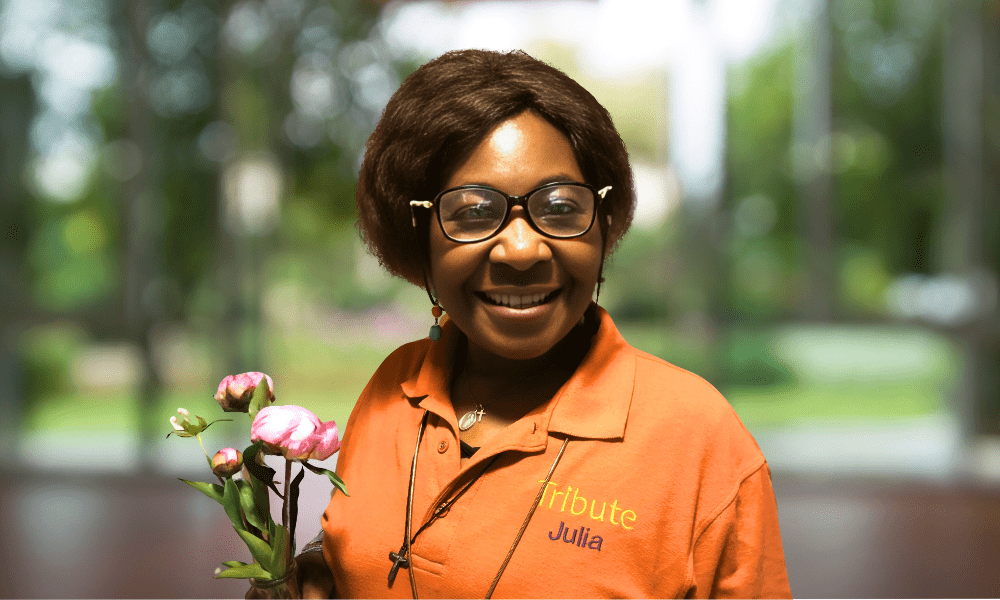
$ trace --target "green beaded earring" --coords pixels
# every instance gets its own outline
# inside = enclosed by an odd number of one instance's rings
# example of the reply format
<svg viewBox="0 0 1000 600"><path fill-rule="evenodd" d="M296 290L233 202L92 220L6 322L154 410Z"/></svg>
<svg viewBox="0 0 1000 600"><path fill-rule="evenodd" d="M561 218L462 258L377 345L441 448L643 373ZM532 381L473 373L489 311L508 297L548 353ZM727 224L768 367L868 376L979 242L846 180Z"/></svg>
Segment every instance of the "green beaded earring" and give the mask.
<svg viewBox="0 0 1000 600"><path fill-rule="evenodd" d="M430 328L429 337L431 341L437 341L440 339L442 330L438 323L438 321L443 311L439 305L434 305L431 310L435 322Z"/></svg>

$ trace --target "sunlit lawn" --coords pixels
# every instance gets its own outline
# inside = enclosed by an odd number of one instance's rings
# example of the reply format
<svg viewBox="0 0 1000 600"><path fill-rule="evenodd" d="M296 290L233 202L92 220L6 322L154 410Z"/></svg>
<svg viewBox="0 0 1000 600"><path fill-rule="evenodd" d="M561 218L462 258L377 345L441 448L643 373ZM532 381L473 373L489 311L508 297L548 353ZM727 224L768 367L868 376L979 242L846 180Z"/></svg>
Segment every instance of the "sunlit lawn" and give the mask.
<svg viewBox="0 0 1000 600"><path fill-rule="evenodd" d="M789 377L764 386L730 381L719 386L750 429L789 425L804 420L893 419L931 414L944 410L959 364L956 352L947 340L917 329L861 330L829 328L791 328L762 332L738 332L728 352L762 357L790 373ZM343 429L357 396L390 348L359 346L348 348L303 337L276 343L267 362L276 382L278 402L300 404L326 420L334 419ZM47 396L29 408L24 429L29 432L122 432L139 428L140 411L134 396L126 390L70 392ZM636 346L697 372L705 363L705 350L685 339L656 328L622 326L623 335ZM203 389L168 390L150 413L153 428L169 432L169 418L179 406L210 419L229 417L247 419L242 415L224 415L212 399L216 381L205 381Z"/></svg>

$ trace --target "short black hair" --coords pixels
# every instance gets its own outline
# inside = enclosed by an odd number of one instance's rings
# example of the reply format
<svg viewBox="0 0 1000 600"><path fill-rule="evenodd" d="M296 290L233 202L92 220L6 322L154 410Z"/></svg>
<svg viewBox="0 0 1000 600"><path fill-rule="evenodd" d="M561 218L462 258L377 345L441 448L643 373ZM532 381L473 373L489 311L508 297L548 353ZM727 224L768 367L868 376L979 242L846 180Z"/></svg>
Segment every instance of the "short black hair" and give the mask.
<svg viewBox="0 0 1000 600"><path fill-rule="evenodd" d="M424 272L429 260L429 242L426 216L413 227L409 202L413 200L431 200L472 151L497 125L526 111L535 111L568 137L585 182L598 187L613 186L600 205L598 219L607 253L611 252L631 225L635 203L632 174L627 149L612 121L610 114L588 91L563 72L520 51L505 53L482 50L451 51L421 66L404 81L388 103L367 144L356 192L359 233L371 252L389 272L423 287Z"/></svg>

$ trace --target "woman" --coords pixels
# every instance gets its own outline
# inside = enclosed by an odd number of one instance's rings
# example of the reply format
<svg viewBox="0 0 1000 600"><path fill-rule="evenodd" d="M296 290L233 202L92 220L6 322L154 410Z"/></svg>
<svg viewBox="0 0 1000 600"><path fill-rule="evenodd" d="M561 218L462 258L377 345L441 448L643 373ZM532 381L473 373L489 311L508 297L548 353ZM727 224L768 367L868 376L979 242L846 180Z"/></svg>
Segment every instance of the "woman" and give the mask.
<svg viewBox="0 0 1000 600"><path fill-rule="evenodd" d="M628 229L635 206L627 152L606 110L582 87L559 71L522 53L451 52L421 67L395 92L368 144L357 192L360 232L372 252L389 271L427 290L434 320L430 337L396 349L375 373L350 416L337 468L352 496L334 495L323 517L322 555L332 572L336 593L349 597L440 597L517 596L574 597L789 596L770 471L754 440L719 393L702 379L627 345L606 312L591 299L599 290L604 260ZM318 552L299 563L317 564ZM306 590L320 581L306 576Z"/></svg>

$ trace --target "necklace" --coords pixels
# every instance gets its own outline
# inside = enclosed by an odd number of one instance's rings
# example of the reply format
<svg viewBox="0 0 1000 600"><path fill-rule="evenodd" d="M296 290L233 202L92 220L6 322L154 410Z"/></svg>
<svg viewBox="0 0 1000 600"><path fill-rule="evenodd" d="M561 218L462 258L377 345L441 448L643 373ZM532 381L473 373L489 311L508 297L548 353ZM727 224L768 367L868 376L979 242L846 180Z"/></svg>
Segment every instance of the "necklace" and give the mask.
<svg viewBox="0 0 1000 600"><path fill-rule="evenodd" d="M464 373L467 389L472 400L475 405L475 408L467 412L458 421L460 431L466 431L470 429L476 424L481 421L482 416L485 415L484 406L478 402L473 394L467 368L465 368Z"/></svg>
<svg viewBox="0 0 1000 600"><path fill-rule="evenodd" d="M462 415L459 419L458 423L460 432L467 431L480 422L485 413L485 406L492 403L495 400L482 404L476 399L472 391L468 368L463 368L463 373L469 395L475 407ZM521 378L521 381L516 384L505 392L506 395L520 387L526 382L533 380L535 376L551 367L557 360L554 358L537 370L528 375Z"/></svg>
<svg viewBox="0 0 1000 600"><path fill-rule="evenodd" d="M388 575L388 583L391 587L400 568L409 569L410 563L410 549L419 535L437 519L469 489L473 483L481 477L499 457L499 453L489 461L476 477L469 482L452 498L438 506L428 521L421 526L416 533L412 533L412 512L418 452L428 419L429 413L426 409L417 432L416 443L410 471L404 528L404 540L399 552L389 552L389 560L393 563ZM528 511L525 519L484 597L490 599L506 568L536 509L541 502L544 493L569 441L568 436L563 442L535 498ZM414 599L418 598L414 575L411 571L409 576L412 595Z"/></svg>

